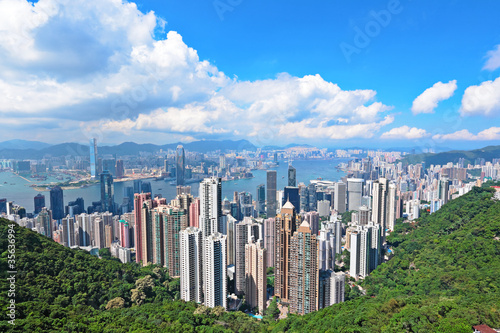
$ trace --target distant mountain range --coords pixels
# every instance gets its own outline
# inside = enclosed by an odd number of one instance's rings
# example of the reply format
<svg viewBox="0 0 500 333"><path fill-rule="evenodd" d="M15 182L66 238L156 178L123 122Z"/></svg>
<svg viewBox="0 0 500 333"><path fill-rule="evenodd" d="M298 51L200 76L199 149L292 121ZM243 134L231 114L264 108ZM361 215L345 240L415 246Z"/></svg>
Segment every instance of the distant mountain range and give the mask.
<svg viewBox="0 0 500 333"><path fill-rule="evenodd" d="M500 145L495 146L489 146L482 148L468 151L464 150L452 150L447 152L435 153L436 154L429 153L417 154L406 156L403 160L411 164L425 162L427 166L432 165L442 165L446 164L450 162L457 163L460 158L464 158L467 162L473 164L476 158L483 158L487 161L491 161L495 158L500 158Z"/></svg>
<svg viewBox="0 0 500 333"><path fill-rule="evenodd" d="M10 140L8 141L0 142L0 150L9 149L41 149L46 148L52 146L49 144L45 143L36 141L18 140Z"/></svg>
<svg viewBox="0 0 500 333"><path fill-rule="evenodd" d="M279 146L271 145L265 146L261 149L264 151L269 150L284 150L290 148L300 147L309 148L313 148L314 146L307 144L302 144L292 143L285 146Z"/></svg>
<svg viewBox="0 0 500 333"><path fill-rule="evenodd" d="M212 140L205 140L186 143L173 143L164 145L146 144L139 144L132 142L127 142L114 146L98 146L99 154L116 154L117 156L132 155L136 155L140 152L148 152L152 153L161 150L175 149L179 145L183 145L186 150L203 153L211 151L246 150L255 151L257 147L247 140L240 140L236 141L230 140L224 140L220 141ZM76 143L67 143L52 145L36 141L14 140L9 141L0 142L0 158L7 159L40 159L46 156L56 157L69 155L74 156L84 156L89 154L89 146Z"/></svg>

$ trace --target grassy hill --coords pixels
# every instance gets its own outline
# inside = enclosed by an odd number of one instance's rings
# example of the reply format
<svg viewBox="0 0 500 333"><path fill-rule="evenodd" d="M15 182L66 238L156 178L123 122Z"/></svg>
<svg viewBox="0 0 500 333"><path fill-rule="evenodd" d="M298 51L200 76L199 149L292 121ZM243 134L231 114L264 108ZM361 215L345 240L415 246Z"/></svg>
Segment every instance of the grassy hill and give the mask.
<svg viewBox="0 0 500 333"><path fill-rule="evenodd" d="M18 315L15 328L6 324L6 292L7 220L0 221L0 308L0 331L15 332L147 332L420 332L471 332L471 326L483 323L500 328L500 202L492 201L492 189L475 188L470 193L450 202L435 214L425 215L416 222L398 224L395 232L387 238L394 252L394 257L377 268L361 285L366 291L366 295L304 316L291 315L286 320L277 321L266 315L261 323L242 313L229 313L219 309L211 309L178 300L178 280L170 279L164 269L154 266L142 268L134 264L124 265L112 259L98 259L83 252L65 248L29 230L16 226L17 256L17 303Z"/></svg>

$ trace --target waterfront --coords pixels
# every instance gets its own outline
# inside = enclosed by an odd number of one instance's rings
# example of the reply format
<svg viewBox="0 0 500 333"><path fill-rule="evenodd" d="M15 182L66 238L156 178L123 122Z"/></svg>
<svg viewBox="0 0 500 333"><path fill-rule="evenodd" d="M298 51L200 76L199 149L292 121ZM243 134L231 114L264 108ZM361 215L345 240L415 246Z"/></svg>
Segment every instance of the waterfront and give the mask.
<svg viewBox="0 0 500 333"><path fill-rule="evenodd" d="M46 206L50 207L49 191L40 192L30 187L33 183L11 172L0 172L0 199L5 198L26 208L27 212L33 212L34 206L33 198L39 193L45 194ZM293 166L297 169L297 183L302 182L309 185L309 180L317 179L319 176L325 180L337 181L346 174L343 171L335 169L339 164L348 161L348 159L334 159L332 160L298 160L293 162ZM254 178L228 181L222 183L222 196L232 200L234 191L240 192L245 191L250 192L255 198L256 194L256 187L260 184L266 184L266 170L252 170ZM100 186L97 184L86 187L67 190L64 191L64 204L66 205L80 196L84 199L86 208L94 202L100 200ZM151 182L153 195L160 194L169 201L176 196L176 188L165 181L156 181L153 179L146 179ZM277 170L277 188L280 189L287 185L287 173L288 165L285 161L281 161L279 166L271 170ZM115 202L121 203L123 199L123 189L128 186L133 186L133 181L126 181L124 182L115 182L114 187ZM192 187L192 194L198 196L198 183L190 184Z"/></svg>

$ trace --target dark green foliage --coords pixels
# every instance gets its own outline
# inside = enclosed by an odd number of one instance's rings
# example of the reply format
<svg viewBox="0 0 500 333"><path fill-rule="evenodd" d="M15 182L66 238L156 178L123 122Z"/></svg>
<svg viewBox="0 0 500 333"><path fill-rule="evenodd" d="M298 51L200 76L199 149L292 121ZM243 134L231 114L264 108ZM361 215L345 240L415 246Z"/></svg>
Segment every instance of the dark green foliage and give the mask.
<svg viewBox="0 0 500 333"><path fill-rule="evenodd" d="M179 301L179 279L171 279L164 268L156 266L141 267L135 263L123 264L113 258L107 259L109 251L100 251L102 260L82 250L74 250L64 247L45 237L0 218L0 332L127 332L148 330L154 332L166 331L171 332L194 332L196 328L203 332L217 332L230 331L253 332L258 329L256 320L242 313L213 313L208 316L194 316L196 304ZM7 323L7 291L9 287L6 279L7 265L7 231L9 223L14 225L16 240L16 316L15 327ZM138 299L133 298L134 293L138 295Z"/></svg>
<svg viewBox="0 0 500 333"><path fill-rule="evenodd" d="M347 225L348 223L352 221L352 213L355 211L347 211L343 213L342 212L341 217L342 223Z"/></svg>
<svg viewBox="0 0 500 333"><path fill-rule="evenodd" d="M411 223L398 222L393 233L386 239L395 254L390 261L381 265L359 285L364 291L346 283L346 302L303 316L289 315L287 319L275 321L279 314L276 301L266 310L263 321L259 322L242 312L227 312L222 309L206 309L200 305L179 301L179 280L170 278L163 268L151 266L142 268L135 264L122 264L110 259L99 259L81 251L65 248L27 229L16 226L17 252L17 316L15 328L6 323L7 285L5 275L7 268L7 221L0 220L0 331L15 332L222 332L465 332L472 332L471 326L483 323L500 328L500 278L500 202L492 200L492 188L475 188L470 193L448 203L436 213L424 216ZM139 293L133 300L132 293Z"/></svg>

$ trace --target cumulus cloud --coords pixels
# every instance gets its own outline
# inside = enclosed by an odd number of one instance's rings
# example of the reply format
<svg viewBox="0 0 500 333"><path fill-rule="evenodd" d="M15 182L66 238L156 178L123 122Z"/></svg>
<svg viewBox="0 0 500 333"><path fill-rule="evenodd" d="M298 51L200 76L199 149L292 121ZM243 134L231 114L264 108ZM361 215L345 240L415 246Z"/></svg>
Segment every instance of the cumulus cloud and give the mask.
<svg viewBox="0 0 500 333"><path fill-rule="evenodd" d="M426 137L431 135L424 129L420 129L415 127L410 127L405 125L400 127L391 129L391 130L382 134L381 137L383 139L418 139Z"/></svg>
<svg viewBox="0 0 500 333"><path fill-rule="evenodd" d="M483 68L483 70L488 70L493 71L499 68L500 68L500 44L496 46L496 49L488 51L486 56L487 60Z"/></svg>
<svg viewBox="0 0 500 333"><path fill-rule="evenodd" d="M477 141L485 141L500 140L500 127L491 127L480 132L476 135L470 132L466 129L458 131L448 134L437 134L433 136L433 140L440 140L444 141L449 140Z"/></svg>
<svg viewBox="0 0 500 333"><path fill-rule="evenodd" d="M450 98L454 93L457 88L456 80L452 80L447 83L437 82L431 87L427 89L413 101L412 110L413 114L426 113L433 113L439 102Z"/></svg>
<svg viewBox="0 0 500 333"><path fill-rule="evenodd" d="M41 123L57 123L61 140L73 141L78 132L82 137L107 136L100 141L113 140L128 135L157 138L167 138L164 134L169 133L171 138L189 138L235 136L256 138L260 141L282 139L286 141L295 137L339 139L374 137L382 127L392 123L394 117L387 112L392 108L376 100L376 91L367 89L343 90L336 84L326 81L319 75L292 76L284 72L272 80L244 81L229 78L210 62L200 59L197 51L185 44L180 34L174 31L163 32L166 23L152 12L142 13L134 3L111 0L41 0L35 3L18 0L5 0L0 2L0 89L2 96L0 115L6 122L13 123L20 119L39 119Z"/></svg>
<svg viewBox="0 0 500 333"><path fill-rule="evenodd" d="M491 80L483 82L479 85L470 86L466 89L462 98L460 113L465 116L470 115L477 115L494 116L500 114L500 77L491 82Z"/></svg>

